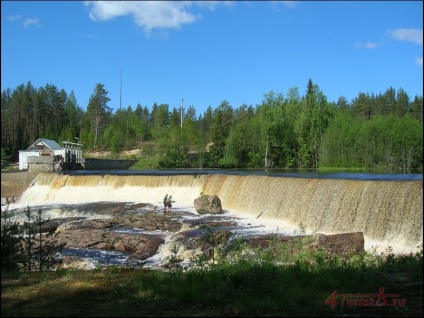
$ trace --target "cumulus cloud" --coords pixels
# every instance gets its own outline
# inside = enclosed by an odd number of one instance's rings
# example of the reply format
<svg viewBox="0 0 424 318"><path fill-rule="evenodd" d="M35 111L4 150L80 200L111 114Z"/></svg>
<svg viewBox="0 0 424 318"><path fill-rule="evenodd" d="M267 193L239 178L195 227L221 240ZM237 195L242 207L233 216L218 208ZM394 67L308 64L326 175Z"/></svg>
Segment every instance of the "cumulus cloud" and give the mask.
<svg viewBox="0 0 424 318"><path fill-rule="evenodd" d="M378 43L370 42L361 43L363 42L358 42L355 44L355 48L362 48L373 49L379 46L379 44Z"/></svg>
<svg viewBox="0 0 424 318"><path fill-rule="evenodd" d="M37 26L41 25L39 24L39 20L36 18L28 18L26 19L25 19L23 23L24 27L28 27L33 25Z"/></svg>
<svg viewBox="0 0 424 318"><path fill-rule="evenodd" d="M223 4L223 2L217 1L85 1L84 4L89 10L89 17L94 21L105 21L113 19L117 17L131 16L136 24L144 29L147 34L154 29L180 29L182 25L193 23L202 17L190 12L191 7L196 6L206 8L213 11L217 5ZM225 6L231 4L231 2L224 2Z"/></svg>
<svg viewBox="0 0 424 318"><path fill-rule="evenodd" d="M423 30L417 29L413 29L399 28L401 29L389 30L388 29L387 34L392 38L401 41L405 41L414 42L418 44L423 45Z"/></svg>
<svg viewBox="0 0 424 318"><path fill-rule="evenodd" d="M423 30L421 29L416 29L398 28L400 29L388 30L386 33L392 38L396 40L403 41L412 42L418 44L422 46L423 44ZM415 59L415 63L420 66L424 65L423 64L423 58L421 57Z"/></svg>

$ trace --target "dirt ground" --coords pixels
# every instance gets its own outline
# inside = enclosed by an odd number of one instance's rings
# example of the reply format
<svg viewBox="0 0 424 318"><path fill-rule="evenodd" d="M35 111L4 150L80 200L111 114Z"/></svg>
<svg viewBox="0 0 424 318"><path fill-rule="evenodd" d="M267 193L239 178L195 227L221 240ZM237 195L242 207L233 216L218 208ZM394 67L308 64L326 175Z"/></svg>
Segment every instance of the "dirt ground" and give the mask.
<svg viewBox="0 0 424 318"><path fill-rule="evenodd" d="M110 151L86 151L83 155L87 158L104 158L108 157L113 156L113 153ZM138 156L141 154L142 150L140 149L136 149L132 150L127 150L121 151L119 155L122 157L131 156Z"/></svg>

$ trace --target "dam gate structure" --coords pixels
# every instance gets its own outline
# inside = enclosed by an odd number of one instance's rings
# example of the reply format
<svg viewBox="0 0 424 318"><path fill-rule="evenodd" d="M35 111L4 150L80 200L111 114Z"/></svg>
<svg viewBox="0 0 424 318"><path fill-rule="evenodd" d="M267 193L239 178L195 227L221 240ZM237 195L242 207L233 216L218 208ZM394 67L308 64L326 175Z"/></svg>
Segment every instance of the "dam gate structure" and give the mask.
<svg viewBox="0 0 424 318"><path fill-rule="evenodd" d="M62 166L63 164L63 170L79 170L84 169L85 163L83 158L82 157L82 152L83 144L66 141L63 141L62 144L65 151L65 157L64 155Z"/></svg>

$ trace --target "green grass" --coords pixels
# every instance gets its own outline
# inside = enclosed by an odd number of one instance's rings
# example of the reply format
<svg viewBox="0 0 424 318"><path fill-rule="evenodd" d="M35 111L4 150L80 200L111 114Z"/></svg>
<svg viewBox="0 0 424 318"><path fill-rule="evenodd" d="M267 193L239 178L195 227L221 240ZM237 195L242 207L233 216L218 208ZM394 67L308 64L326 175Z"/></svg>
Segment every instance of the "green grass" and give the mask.
<svg viewBox="0 0 424 318"><path fill-rule="evenodd" d="M153 156L155 157L151 157L140 159L133 165L129 168L132 170L148 170L157 169L159 160L159 156Z"/></svg>
<svg viewBox="0 0 424 318"><path fill-rule="evenodd" d="M19 166L17 165L6 165L2 170L2 171L9 172L18 172L19 170Z"/></svg>
<svg viewBox="0 0 424 318"><path fill-rule="evenodd" d="M111 267L89 271L65 269L49 272L24 272L2 275L1 317L58 316L68 317L75 316L120 317L163 316L179 317L208 316L268 316L272 317L289 316L422 316L423 257L422 250L418 253L405 256L396 256L390 253L383 255L370 255L345 259L328 255L318 262L314 253L291 259L291 265L276 265L275 261L283 256L276 253L272 259L268 254L266 260L257 257L219 258L214 264L202 262L200 267L194 263L186 270L175 265L168 271ZM398 298L406 299L406 306L388 307L340 306L340 297L334 309L325 302L335 290L343 294L377 294L380 287L385 288L385 294L399 294Z"/></svg>

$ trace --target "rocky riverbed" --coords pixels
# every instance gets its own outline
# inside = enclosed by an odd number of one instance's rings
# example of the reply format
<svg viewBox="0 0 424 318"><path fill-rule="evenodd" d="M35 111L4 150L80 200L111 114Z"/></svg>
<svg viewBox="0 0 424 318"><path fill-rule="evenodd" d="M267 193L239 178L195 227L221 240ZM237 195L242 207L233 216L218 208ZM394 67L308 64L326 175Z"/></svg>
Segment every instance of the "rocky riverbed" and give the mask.
<svg viewBox="0 0 424 318"><path fill-rule="evenodd" d="M55 232L56 243L66 243L66 247L60 256L58 266L84 268L88 269L109 264L115 264L129 266L146 266L166 269L171 262L186 266L197 257L212 258L218 246L224 249L230 249L233 242L241 243L253 250L266 246L272 238L284 242L292 240L295 233L280 232L277 228L273 229L245 219L238 218L228 213L216 215L202 215L192 211L177 208L168 213L163 213L163 207L142 203L112 202L97 202L86 204L56 205L32 207L33 212L42 209L44 218L50 220L44 225L43 232ZM334 235L315 234L311 248L323 248L332 253L345 254L354 251L358 253L364 251L364 241L363 234L359 232ZM24 221L23 209L15 211L16 219Z"/></svg>

